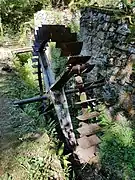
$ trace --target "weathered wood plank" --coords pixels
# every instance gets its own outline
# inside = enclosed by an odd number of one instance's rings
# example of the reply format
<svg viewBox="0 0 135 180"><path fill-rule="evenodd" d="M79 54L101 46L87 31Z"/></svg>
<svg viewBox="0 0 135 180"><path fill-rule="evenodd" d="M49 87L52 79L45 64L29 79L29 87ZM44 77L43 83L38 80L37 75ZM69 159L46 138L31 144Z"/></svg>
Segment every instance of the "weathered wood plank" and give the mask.
<svg viewBox="0 0 135 180"><path fill-rule="evenodd" d="M83 42L66 42L64 43L56 43L56 47L62 48L61 49L61 56L72 56L80 54L81 50L82 50Z"/></svg>
<svg viewBox="0 0 135 180"><path fill-rule="evenodd" d="M26 47L22 48L19 48L10 50L13 52L11 53L17 54L21 53L32 52L33 48L32 50L32 47Z"/></svg>
<svg viewBox="0 0 135 180"><path fill-rule="evenodd" d="M69 65L70 64L74 65L79 64L85 64L90 58L90 56L72 56L71 58L70 56L66 64Z"/></svg>
<svg viewBox="0 0 135 180"><path fill-rule="evenodd" d="M73 131L73 128L71 119L70 115L67 101L66 96L64 90L64 88L60 88L59 90L51 91L50 89L49 93L51 97L52 101L54 105L55 110L60 124L61 129L67 143L68 147L72 149L73 150L75 148L76 144L76 140L75 135Z"/></svg>

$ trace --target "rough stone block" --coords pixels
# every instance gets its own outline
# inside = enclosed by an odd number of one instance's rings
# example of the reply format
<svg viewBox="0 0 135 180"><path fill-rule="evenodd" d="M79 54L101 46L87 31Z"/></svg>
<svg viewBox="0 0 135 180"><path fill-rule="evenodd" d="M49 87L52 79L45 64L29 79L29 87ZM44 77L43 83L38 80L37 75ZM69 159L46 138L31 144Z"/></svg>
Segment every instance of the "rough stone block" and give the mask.
<svg viewBox="0 0 135 180"><path fill-rule="evenodd" d="M103 14L99 12L97 16L98 16L98 20L100 21L102 19L104 15Z"/></svg>
<svg viewBox="0 0 135 180"><path fill-rule="evenodd" d="M105 33L101 31L100 30L97 34L97 37L102 40L104 39L105 35Z"/></svg>
<svg viewBox="0 0 135 180"><path fill-rule="evenodd" d="M105 21L109 22L111 17L109 16L111 15L106 15L105 20Z"/></svg>
<svg viewBox="0 0 135 180"><path fill-rule="evenodd" d="M99 24L97 27L97 31L99 31L103 29L103 25Z"/></svg>
<svg viewBox="0 0 135 180"><path fill-rule="evenodd" d="M108 31L109 27L110 27L110 23L106 22L107 23L104 23L102 27L103 27L103 31Z"/></svg>
<svg viewBox="0 0 135 180"><path fill-rule="evenodd" d="M135 46L134 48L131 44L128 49L130 53L135 54Z"/></svg>
<svg viewBox="0 0 135 180"><path fill-rule="evenodd" d="M118 33L123 35L127 35L127 34L131 33L130 29L129 29L127 24L122 24L121 27L120 25L116 31Z"/></svg>
<svg viewBox="0 0 135 180"><path fill-rule="evenodd" d="M120 59L119 58L115 58L114 65L118 67L120 67L122 63Z"/></svg>
<svg viewBox="0 0 135 180"><path fill-rule="evenodd" d="M104 16L101 16L100 20L99 18L99 22L100 24L104 24L105 20L104 22Z"/></svg>
<svg viewBox="0 0 135 180"><path fill-rule="evenodd" d="M104 47L111 48L113 44L111 40L106 40L104 43Z"/></svg>
<svg viewBox="0 0 135 180"><path fill-rule="evenodd" d="M109 28L110 33L111 32L113 32L117 29L113 26Z"/></svg>

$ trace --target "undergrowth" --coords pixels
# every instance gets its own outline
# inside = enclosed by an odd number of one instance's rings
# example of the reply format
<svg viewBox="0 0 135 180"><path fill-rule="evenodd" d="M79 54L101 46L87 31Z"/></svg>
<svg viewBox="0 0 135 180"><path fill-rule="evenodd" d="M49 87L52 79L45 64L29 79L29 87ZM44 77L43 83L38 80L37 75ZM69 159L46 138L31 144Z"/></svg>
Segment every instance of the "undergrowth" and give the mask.
<svg viewBox="0 0 135 180"><path fill-rule="evenodd" d="M121 119L118 121L112 121L104 112L100 117L101 122L99 123L104 126L103 129L103 135L101 139L102 140L100 146L100 155L102 166L106 173L107 179L114 180L112 179L123 180L134 180L135 178L135 168L134 170L135 164L135 144L134 135L135 131L132 127L131 121L130 121L123 117L125 116L121 116Z"/></svg>
<svg viewBox="0 0 135 180"><path fill-rule="evenodd" d="M92 1L88 0L71 0L68 6L71 10L76 11L74 10L89 6L93 5L93 4L97 6L116 7L119 1L120 0L90 0Z"/></svg>
<svg viewBox="0 0 135 180"><path fill-rule="evenodd" d="M51 52L52 65L54 72L56 76L56 77L60 75L64 70L66 62L67 62L67 58L65 57L60 57L60 53L61 53L60 49L56 48L55 49L56 43L52 42L50 43L49 44L49 45Z"/></svg>
<svg viewBox="0 0 135 180"><path fill-rule="evenodd" d="M3 180L7 180L11 179L18 180L46 180L51 178L54 179L62 179L60 180L68 179L69 175L69 170L68 172L69 166L68 157L63 155L63 147L58 149L59 142L57 139L56 126L56 122L52 118L46 119L43 114L40 114L38 110L40 106L40 103L34 103L30 104L24 105L21 108L23 109L23 113L29 118L32 119L32 123L25 123L22 128L19 128L22 132L17 135L20 141L19 145L13 150L6 151L1 154L2 158L3 166L6 166L6 173L0 179ZM5 83L4 90L4 94L10 99L14 101L15 100L23 99L33 97L39 94L38 86L35 80L37 78L32 74L33 70L31 66L31 54L22 54L24 55L19 55L15 57L14 62L14 68L15 74L13 71L10 76ZM61 163L65 165L62 168ZM23 134L20 138L19 134ZM17 108L15 106L14 110ZM14 113L11 114L14 116ZM5 159L8 157L8 160Z"/></svg>

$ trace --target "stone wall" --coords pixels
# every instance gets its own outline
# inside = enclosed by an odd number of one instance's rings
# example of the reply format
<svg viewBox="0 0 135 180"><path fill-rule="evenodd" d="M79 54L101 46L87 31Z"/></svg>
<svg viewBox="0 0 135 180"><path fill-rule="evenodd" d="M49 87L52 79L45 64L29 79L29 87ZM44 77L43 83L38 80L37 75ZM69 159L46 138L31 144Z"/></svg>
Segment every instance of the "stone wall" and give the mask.
<svg viewBox="0 0 135 180"><path fill-rule="evenodd" d="M92 72L87 75L87 81L95 81L103 76L106 77L106 85L99 91L94 92L101 94L107 105L116 105L120 107L124 110L128 111L131 116L134 116L135 94L135 72L133 72L133 66L135 66L135 42L131 40L128 44L128 40L131 33L129 19L125 18L123 13L119 11L115 10L109 10L96 7L90 7L82 9L81 14L80 24L81 36L84 43L83 48L81 54L84 55L90 55L91 57L89 63L95 64L95 67Z"/></svg>

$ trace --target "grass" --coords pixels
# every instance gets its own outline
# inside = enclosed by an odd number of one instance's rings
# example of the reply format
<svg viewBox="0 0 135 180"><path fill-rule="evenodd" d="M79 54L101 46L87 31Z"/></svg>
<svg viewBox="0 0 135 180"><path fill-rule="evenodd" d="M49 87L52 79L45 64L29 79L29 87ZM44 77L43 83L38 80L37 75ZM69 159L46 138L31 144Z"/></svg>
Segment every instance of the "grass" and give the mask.
<svg viewBox="0 0 135 180"><path fill-rule="evenodd" d="M50 51L51 49L51 54L52 64L53 70L57 78L61 73L62 73L65 67L67 60L67 58L65 57L60 57L60 53L61 53L60 49L56 48L55 47L56 43L52 42L50 44L49 42Z"/></svg>
<svg viewBox="0 0 135 180"><path fill-rule="evenodd" d="M1 152L0 159L0 171L2 167L4 174L0 178L0 180L14 179L15 180L39 180L52 178L60 179L65 180L63 179L68 179L68 171L69 165L67 165L68 162L67 157L62 154L56 153L59 151L58 146L59 142L56 137L56 132L55 128L56 124L54 120L50 118L46 121L45 117L39 113L38 108L40 107L40 103L33 103L23 106L23 111L18 109L17 107L10 107L12 110L12 118L14 125L13 134L15 130L16 132L17 144L4 151ZM30 59L31 54L25 54L14 59L14 66L15 72L10 73L4 80L2 88L3 92L2 97L8 97L8 101L13 101L16 99L22 99L32 97L38 94L38 90L37 83L35 83L35 77L31 74L32 71ZM29 120L23 122L22 114ZM62 168L61 163L65 164Z"/></svg>
<svg viewBox="0 0 135 180"><path fill-rule="evenodd" d="M1 160L2 162L2 166L8 167L7 168L7 173L15 180L40 180L44 179L47 180L47 179L56 177L56 179L65 179L65 175L60 162L60 157L56 154L56 150L54 142L49 137L45 132L44 134L35 140L32 141L27 138L28 139L23 140L23 143L19 146L13 150L13 149L4 152ZM4 179L5 178L1 179L4 180ZM4 174L3 177L5 176Z"/></svg>
<svg viewBox="0 0 135 180"><path fill-rule="evenodd" d="M134 135L135 131L132 126L131 121L130 121L123 117L125 116L121 116L121 119L118 121L112 121L104 114L102 114L100 118L101 122L100 121L101 125L104 125L102 139L100 146L100 150L99 152L103 169L105 170L108 179L126 180L131 179L129 180L134 180L135 178L135 168L134 170L135 164L135 142Z"/></svg>

